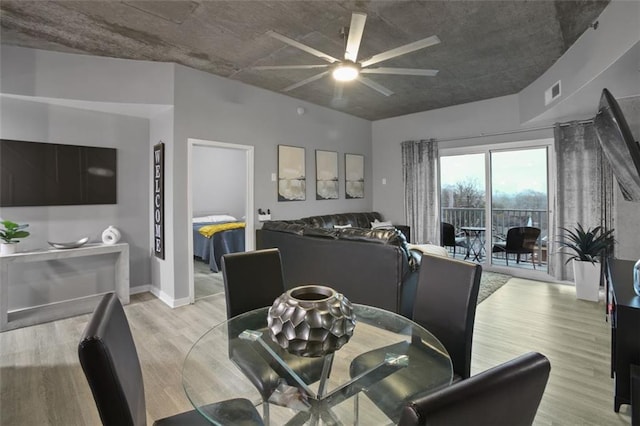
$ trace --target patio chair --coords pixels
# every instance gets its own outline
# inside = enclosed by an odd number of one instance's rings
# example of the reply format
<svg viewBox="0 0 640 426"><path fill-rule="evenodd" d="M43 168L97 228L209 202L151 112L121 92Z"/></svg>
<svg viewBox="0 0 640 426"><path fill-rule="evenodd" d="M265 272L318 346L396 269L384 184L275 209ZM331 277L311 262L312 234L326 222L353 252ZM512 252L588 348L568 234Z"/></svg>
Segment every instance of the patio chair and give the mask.
<svg viewBox="0 0 640 426"><path fill-rule="evenodd" d="M515 254L517 263L520 264L521 255L525 255L530 254L532 263L535 270L535 262L533 258L535 245L541 231L539 228L531 227L525 226L527 227L518 227L510 228L507 233L506 240L495 242L492 249L492 253L504 253L505 255L506 264L508 267L509 254Z"/></svg>
<svg viewBox="0 0 640 426"><path fill-rule="evenodd" d="M456 235L454 226L450 223L442 222L441 225L441 246L446 247L453 247L453 257L455 257L456 251L456 247L461 247L467 250L467 240L466 236L460 236Z"/></svg>

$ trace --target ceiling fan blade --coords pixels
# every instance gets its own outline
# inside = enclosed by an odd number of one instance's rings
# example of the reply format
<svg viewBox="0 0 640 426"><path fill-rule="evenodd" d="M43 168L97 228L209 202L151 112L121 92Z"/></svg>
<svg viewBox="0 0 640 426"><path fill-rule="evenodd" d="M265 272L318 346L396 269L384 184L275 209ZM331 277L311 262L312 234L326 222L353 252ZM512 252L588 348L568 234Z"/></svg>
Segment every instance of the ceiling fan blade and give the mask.
<svg viewBox="0 0 640 426"><path fill-rule="evenodd" d="M319 79L323 77L329 73L329 71L325 71L323 72L315 75L283 89L283 91L287 92Z"/></svg>
<svg viewBox="0 0 640 426"><path fill-rule="evenodd" d="M317 65L293 65L271 66L256 66L248 68L254 70L276 70L299 69L308 69L325 68L329 66L324 64L319 64Z"/></svg>
<svg viewBox="0 0 640 426"><path fill-rule="evenodd" d="M356 80L367 86L373 89L386 96L389 96L394 94L394 92L375 82L367 78L361 76Z"/></svg>
<svg viewBox="0 0 640 426"><path fill-rule="evenodd" d="M384 74L410 75L419 76L436 76L439 72L438 70L424 69L399 68L383 67L379 67L377 68L369 68L361 69L359 73Z"/></svg>
<svg viewBox="0 0 640 426"><path fill-rule="evenodd" d="M350 26L349 31L345 54L345 59L356 62L358 52L362 38L367 15L363 13L353 13Z"/></svg>
<svg viewBox="0 0 640 426"><path fill-rule="evenodd" d="M399 56L418 50L440 43L440 39L436 36L432 36L389 50L378 54L360 63L363 68Z"/></svg>
<svg viewBox="0 0 640 426"><path fill-rule="evenodd" d="M306 52L318 57L330 63L339 62L339 60L329 55L310 47L305 45L285 36L280 34L273 31L268 31L266 34L281 41Z"/></svg>

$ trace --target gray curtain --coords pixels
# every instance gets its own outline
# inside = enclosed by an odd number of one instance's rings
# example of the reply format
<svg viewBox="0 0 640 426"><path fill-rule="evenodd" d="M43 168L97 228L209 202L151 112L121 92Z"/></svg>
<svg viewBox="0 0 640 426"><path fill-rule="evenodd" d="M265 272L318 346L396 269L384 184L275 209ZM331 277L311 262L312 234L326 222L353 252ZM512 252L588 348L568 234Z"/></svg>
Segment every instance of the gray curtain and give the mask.
<svg viewBox="0 0 640 426"><path fill-rule="evenodd" d="M401 143L402 156L403 180L405 191L405 215L406 223L411 226L412 243L425 243L440 244L439 209L437 184L438 180L438 142L434 139L417 141L406 141Z"/></svg>
<svg viewBox="0 0 640 426"><path fill-rule="evenodd" d="M608 229L614 229L613 196L614 182L611 169L600 147L592 123L571 122L563 124L557 123L554 130L556 163L556 178L555 221L550 228L550 234L557 238L562 234L561 226L572 230L578 222L584 227L604 226ZM549 273L559 280L573 280L573 273L571 263L565 265L566 257L558 252L559 245L548 247L549 257Z"/></svg>

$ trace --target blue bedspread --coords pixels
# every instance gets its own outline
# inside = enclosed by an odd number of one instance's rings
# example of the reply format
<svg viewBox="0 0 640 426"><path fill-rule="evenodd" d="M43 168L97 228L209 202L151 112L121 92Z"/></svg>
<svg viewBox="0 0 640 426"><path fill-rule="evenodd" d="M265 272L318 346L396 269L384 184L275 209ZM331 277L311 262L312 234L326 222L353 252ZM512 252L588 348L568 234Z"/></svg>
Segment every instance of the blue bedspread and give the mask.
<svg viewBox="0 0 640 426"><path fill-rule="evenodd" d="M221 256L227 253L241 252L245 251L245 229L235 229L215 233L211 238L205 237L197 231L203 226L215 224L209 222L203 223L193 224L193 234L194 256L209 264L210 271L219 272L221 269Z"/></svg>

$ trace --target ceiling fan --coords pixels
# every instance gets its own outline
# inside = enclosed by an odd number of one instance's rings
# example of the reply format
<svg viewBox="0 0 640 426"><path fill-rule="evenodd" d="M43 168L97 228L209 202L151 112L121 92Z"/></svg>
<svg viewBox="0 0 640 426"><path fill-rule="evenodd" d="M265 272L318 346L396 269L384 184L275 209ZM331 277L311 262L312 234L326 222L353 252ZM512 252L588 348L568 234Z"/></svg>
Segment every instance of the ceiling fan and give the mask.
<svg viewBox="0 0 640 426"><path fill-rule="evenodd" d="M437 76L438 70L406 68L379 67L371 68L369 66L440 43L440 39L436 36L432 36L380 53L361 61L356 60L362 38L367 15L363 13L352 13L350 28L342 32L347 39L344 60L341 60L273 31L268 31L267 35L320 58L324 60L330 64L304 65L258 66L250 68L255 70L316 69L326 68L326 70L283 89L283 91L290 91L317 80L331 74L337 82L346 82L356 80L386 96L390 96L394 93L387 88L361 75L362 74L388 74L422 76Z"/></svg>

